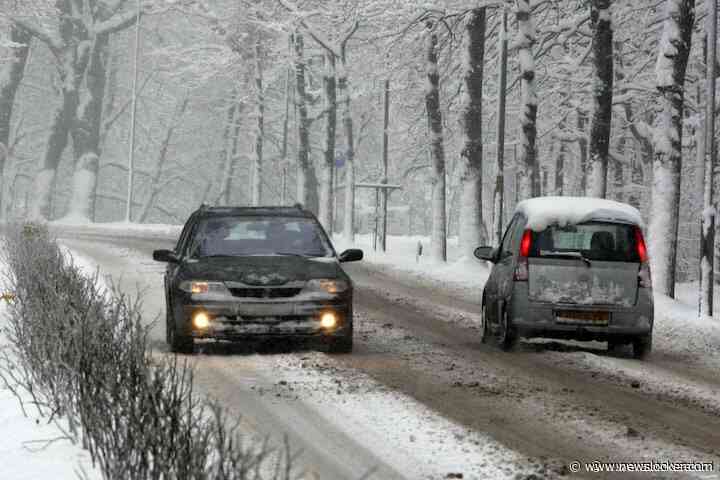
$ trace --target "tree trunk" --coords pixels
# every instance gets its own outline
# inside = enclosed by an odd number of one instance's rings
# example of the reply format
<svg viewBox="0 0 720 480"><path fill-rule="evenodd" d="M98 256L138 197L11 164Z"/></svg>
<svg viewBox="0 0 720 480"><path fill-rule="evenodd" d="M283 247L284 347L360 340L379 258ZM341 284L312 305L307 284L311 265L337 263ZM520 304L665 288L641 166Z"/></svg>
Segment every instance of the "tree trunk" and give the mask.
<svg viewBox="0 0 720 480"><path fill-rule="evenodd" d="M705 101L706 109L704 123L705 133L702 144L703 161L701 165L704 172L703 185L703 214L701 218L701 240L700 277L701 299L700 304L701 314L713 317L714 310L713 297L715 272L715 266L720 264L716 242L719 236L718 231L717 208L714 189L717 178L716 166L715 121L716 53L717 31L717 4L715 0L706 0L706 46L705 50L706 78L706 96Z"/></svg>
<svg viewBox="0 0 720 480"><path fill-rule="evenodd" d="M559 138L559 150L556 158L555 173L554 194L561 197L564 193L564 183L565 179L564 175L565 163L565 159L567 151L567 146L564 138ZM560 131L563 132L565 126L561 126Z"/></svg>
<svg viewBox="0 0 720 480"><path fill-rule="evenodd" d="M615 201L624 202L625 198L625 191L624 171L626 163L624 158L625 154L625 147L626 141L625 137L621 135L617 141L617 156L613 158L612 164L614 199Z"/></svg>
<svg viewBox="0 0 720 480"><path fill-rule="evenodd" d="M504 223L504 171L506 103L507 73L507 49L508 45L507 34L507 9L503 7L500 21L499 46L498 98L496 149L496 178L493 202L493 228L496 245L500 245L502 238Z"/></svg>
<svg viewBox="0 0 720 480"><path fill-rule="evenodd" d="M332 233L333 225L333 191L335 148L337 121L336 58L331 52L325 55L326 65L323 82L325 94L326 121L325 126L325 147L323 157L319 194L320 198L319 211L319 220L328 233Z"/></svg>
<svg viewBox="0 0 720 480"><path fill-rule="evenodd" d="M587 178L586 174L588 167L588 142L586 133L587 117L587 113L579 107L577 110L577 139L580 159L579 163L580 189L579 193L582 197L586 194Z"/></svg>
<svg viewBox="0 0 720 480"><path fill-rule="evenodd" d="M235 142L235 132L239 133L240 115L240 102L233 99L231 105L227 108L226 123L223 130L222 145L218 159L222 166L220 174L220 192L215 202L218 203L222 202L222 205L229 205L230 201L231 180L233 159L232 148Z"/></svg>
<svg viewBox="0 0 720 480"><path fill-rule="evenodd" d="M385 79L384 86L384 108L382 154L382 160L383 166L381 183L388 184L389 148L389 123L390 93L390 81ZM380 210L382 217L379 227L380 251L385 252L387 245L387 224L388 190L384 189L379 192L380 196Z"/></svg>
<svg viewBox="0 0 720 480"><path fill-rule="evenodd" d="M427 40L427 89L425 97L428 122L430 133L430 149L432 169L432 195L431 216L432 220L430 254L431 259L443 262L447 261L446 234L446 180L442 114L440 109L438 57L437 53L438 43L438 37L433 25L428 23L429 34Z"/></svg>
<svg viewBox="0 0 720 480"><path fill-rule="evenodd" d="M537 100L535 88L535 64L532 49L535 43L535 30L531 16L530 0L516 0L516 17L518 24L518 37L517 44L521 74L521 83L522 111L520 120L521 126L520 158L517 187L519 201L539 195L540 186L537 160L536 143L537 129L536 125L537 109Z"/></svg>
<svg viewBox="0 0 720 480"><path fill-rule="evenodd" d="M109 48L109 35L98 35L92 42L89 60L84 77L85 83L79 96L79 103L71 132L75 157L75 169L73 177L73 192L67 217L92 221L94 216L95 197L100 154L100 127L102 123L103 105L107 75L106 66Z"/></svg>
<svg viewBox="0 0 720 480"><path fill-rule="evenodd" d="M187 108L189 101L189 96L186 94L175 114L170 125L166 131L160 150L158 160L153 171L151 179L150 191L146 200L142 205L137 218L138 223L144 223L147 219L151 210L155 205L156 200L166 183L162 182L163 178L163 170L167 159L170 146L174 133L180 122L181 117L183 116Z"/></svg>
<svg viewBox="0 0 720 480"><path fill-rule="evenodd" d="M68 45L59 53L60 63L59 69L62 83L62 103L58 108L53 116L49 130L50 131L45 152L42 158L34 180L33 195L29 213L29 218L36 221L50 219L50 206L55 184L56 172L63 153L68 143L71 127L75 120L79 101L78 89L87 65L88 49L81 49L74 45Z"/></svg>
<svg viewBox="0 0 720 480"><path fill-rule="evenodd" d="M590 145L590 169L587 196L606 198L607 194L608 155L611 127L612 105L613 71L613 34L611 20L610 0L592 0L590 4L591 23L593 34L592 45L594 60L593 77L593 96L594 108L591 122Z"/></svg>
<svg viewBox="0 0 720 480"><path fill-rule="evenodd" d="M262 201L262 176L263 154L264 128L264 113L265 109L263 83L263 75L260 39L259 37L255 46L255 58L256 62L255 77L255 82L257 98L257 113L255 139L255 153L252 174L252 205L257 206L261 205Z"/></svg>
<svg viewBox="0 0 720 480"><path fill-rule="evenodd" d="M354 242L354 210L355 196L354 147L354 135L347 67L347 58L345 44L343 44L341 50L341 68L338 78L338 86L342 102L342 114L346 145L345 146L345 193L344 220L343 230L346 241L352 243Z"/></svg>
<svg viewBox="0 0 720 480"><path fill-rule="evenodd" d="M691 42L692 28L694 20L694 0L672 0L667 2L666 13L656 66L657 86L660 96L661 110L656 119L655 132L655 153L653 169L652 200L652 212L649 232L650 248L650 257L653 261L652 272L655 291L674 298L674 292L679 208L682 134L682 122L684 106L684 82Z"/></svg>
<svg viewBox="0 0 720 480"><path fill-rule="evenodd" d="M482 203L483 163L482 134L482 110L483 70L485 47L486 17L486 8L474 8L466 25L465 35L467 52L464 79L466 92L463 116L464 144L460 160L460 182L459 243L462 256L472 258L475 248L485 244L487 235L484 227Z"/></svg>
<svg viewBox="0 0 720 480"><path fill-rule="evenodd" d="M0 212L4 212L4 205L2 204L4 180L3 175L6 161L10 154L10 134L12 115L16 94L22 79L30 50L31 34L11 23L10 27L10 40L19 46L13 47L9 59L0 70Z"/></svg>
<svg viewBox="0 0 720 480"><path fill-rule="evenodd" d="M297 201L313 213L318 213L317 190L317 182L313 166L309 157L309 134L310 122L308 115L306 100L306 87L304 49L303 35L296 31L294 38L295 54L296 98L296 105L298 112L298 140Z"/></svg>

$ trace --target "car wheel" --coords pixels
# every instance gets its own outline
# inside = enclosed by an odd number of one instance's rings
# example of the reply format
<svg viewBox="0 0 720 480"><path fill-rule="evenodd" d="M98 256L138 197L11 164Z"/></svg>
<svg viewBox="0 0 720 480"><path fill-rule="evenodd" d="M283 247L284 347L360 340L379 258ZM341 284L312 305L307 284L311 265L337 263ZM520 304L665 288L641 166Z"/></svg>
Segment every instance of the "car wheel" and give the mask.
<svg viewBox="0 0 720 480"><path fill-rule="evenodd" d="M635 338L632 343L633 349L633 357L637 359L644 359L651 353L652 349L652 334L648 334Z"/></svg>
<svg viewBox="0 0 720 480"><path fill-rule="evenodd" d="M499 347L504 351L509 351L513 349L517 342L517 334L510 324L508 315L506 310L504 309L501 322L496 340Z"/></svg>
<svg viewBox="0 0 720 480"><path fill-rule="evenodd" d="M353 349L353 339L352 335L348 335L344 336L332 337L328 343L328 353L333 354L344 354L351 353Z"/></svg>
<svg viewBox="0 0 720 480"><path fill-rule="evenodd" d="M481 312L480 336L481 343L488 343L490 335L489 329L488 328L488 324L486 316L486 306L483 301Z"/></svg>
<svg viewBox="0 0 720 480"><path fill-rule="evenodd" d="M166 339L172 353L185 354L192 354L194 350L194 341L192 337L177 335L175 324L172 314L168 307L166 330Z"/></svg>

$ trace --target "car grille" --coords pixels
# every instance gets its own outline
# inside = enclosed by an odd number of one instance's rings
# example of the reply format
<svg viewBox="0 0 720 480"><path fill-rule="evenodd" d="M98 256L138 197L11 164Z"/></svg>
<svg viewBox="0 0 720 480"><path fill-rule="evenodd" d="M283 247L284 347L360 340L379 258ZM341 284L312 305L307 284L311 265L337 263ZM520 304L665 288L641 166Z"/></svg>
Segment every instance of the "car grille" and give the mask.
<svg viewBox="0 0 720 480"><path fill-rule="evenodd" d="M298 295L302 289L300 288L229 288L232 295L236 297L247 298L289 298Z"/></svg>

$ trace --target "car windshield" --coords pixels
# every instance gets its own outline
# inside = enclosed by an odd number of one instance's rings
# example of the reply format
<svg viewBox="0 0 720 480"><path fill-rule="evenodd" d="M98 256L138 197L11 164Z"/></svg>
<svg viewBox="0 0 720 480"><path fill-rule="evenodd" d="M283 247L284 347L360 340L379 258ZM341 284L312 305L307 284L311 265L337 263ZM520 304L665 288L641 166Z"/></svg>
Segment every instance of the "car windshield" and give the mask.
<svg viewBox="0 0 720 480"><path fill-rule="evenodd" d="M193 257L267 255L292 255L322 257L333 256L333 251L326 237L315 220L307 218L285 217L229 217L210 217L200 221L190 246L189 255Z"/></svg>
<svg viewBox="0 0 720 480"><path fill-rule="evenodd" d="M533 232L529 257L568 257L575 256L589 260L627 262L639 262L640 260L635 237L635 226L626 224L592 222L562 227L553 225L540 232Z"/></svg>

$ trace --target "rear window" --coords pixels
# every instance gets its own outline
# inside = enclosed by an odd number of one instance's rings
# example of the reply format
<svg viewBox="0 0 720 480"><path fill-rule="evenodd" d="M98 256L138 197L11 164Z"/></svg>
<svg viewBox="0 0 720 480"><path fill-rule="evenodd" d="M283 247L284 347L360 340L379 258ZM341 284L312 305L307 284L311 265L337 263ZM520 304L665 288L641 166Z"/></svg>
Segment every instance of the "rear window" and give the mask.
<svg viewBox="0 0 720 480"><path fill-rule="evenodd" d="M636 227L631 225L611 223L591 222L561 227L556 225L551 226L540 232L532 232L532 239L529 256L537 258L571 256L580 254L589 260L627 262L640 263L640 258L636 242L635 231Z"/></svg>

